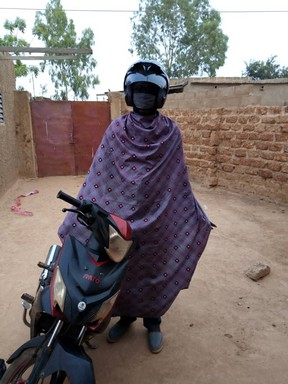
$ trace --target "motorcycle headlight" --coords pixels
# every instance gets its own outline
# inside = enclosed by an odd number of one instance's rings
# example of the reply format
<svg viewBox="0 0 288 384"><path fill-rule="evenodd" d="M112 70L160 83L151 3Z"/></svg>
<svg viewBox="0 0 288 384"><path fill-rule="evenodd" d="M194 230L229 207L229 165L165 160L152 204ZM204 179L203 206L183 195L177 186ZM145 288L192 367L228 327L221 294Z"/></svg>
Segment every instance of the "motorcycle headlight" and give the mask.
<svg viewBox="0 0 288 384"><path fill-rule="evenodd" d="M109 226L109 247L105 249L108 255L114 262L118 263L123 260L123 259L126 255L132 244L132 240L126 240L117 232L115 228L110 225Z"/></svg>
<svg viewBox="0 0 288 384"><path fill-rule="evenodd" d="M101 321L109 314L112 309L118 295L120 291L119 291L114 294L114 295L104 302L103 302L96 315L94 320L96 321L97 320Z"/></svg>
<svg viewBox="0 0 288 384"><path fill-rule="evenodd" d="M61 273L59 266L56 267L55 276L53 290L53 304L54 308L58 303L58 305L62 312L64 311L64 307L66 294L66 287L63 279Z"/></svg>

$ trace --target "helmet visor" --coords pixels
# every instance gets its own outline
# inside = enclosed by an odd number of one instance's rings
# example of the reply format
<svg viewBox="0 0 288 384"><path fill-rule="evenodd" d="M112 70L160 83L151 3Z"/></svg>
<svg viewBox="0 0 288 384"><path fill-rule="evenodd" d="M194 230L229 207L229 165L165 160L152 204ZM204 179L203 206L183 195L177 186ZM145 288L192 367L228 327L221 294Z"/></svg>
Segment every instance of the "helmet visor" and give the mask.
<svg viewBox="0 0 288 384"><path fill-rule="evenodd" d="M154 84L160 88L161 89L167 89L168 86L166 80L163 76L156 74L152 74L146 75L139 73L131 73L126 77L125 82L125 86L128 86L135 83L150 83Z"/></svg>

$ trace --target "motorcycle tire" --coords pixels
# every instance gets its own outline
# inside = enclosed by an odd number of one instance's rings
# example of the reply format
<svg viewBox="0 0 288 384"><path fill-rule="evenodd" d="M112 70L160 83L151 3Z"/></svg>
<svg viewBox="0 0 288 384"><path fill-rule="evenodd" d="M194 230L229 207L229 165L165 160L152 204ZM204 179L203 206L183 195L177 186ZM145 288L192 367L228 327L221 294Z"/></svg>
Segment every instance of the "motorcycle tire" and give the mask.
<svg viewBox="0 0 288 384"><path fill-rule="evenodd" d="M37 358L37 348L29 348L24 350L22 354L11 363L8 367L6 371L0 380L0 384L23 384L27 383L32 370L34 365ZM54 373L50 376L44 379L39 377L38 383L45 384L71 384L70 380L67 378L65 373L61 371Z"/></svg>

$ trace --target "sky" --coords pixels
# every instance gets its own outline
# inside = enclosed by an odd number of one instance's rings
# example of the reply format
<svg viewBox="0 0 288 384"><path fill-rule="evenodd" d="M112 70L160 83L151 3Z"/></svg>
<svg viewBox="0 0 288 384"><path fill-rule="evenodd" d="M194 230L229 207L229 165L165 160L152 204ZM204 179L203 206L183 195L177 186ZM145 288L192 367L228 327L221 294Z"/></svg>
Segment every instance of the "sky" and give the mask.
<svg viewBox="0 0 288 384"><path fill-rule="evenodd" d="M287 47L288 25L288 0L210 0L210 6L220 12L222 30L229 38L225 64L217 72L217 77L240 77L246 66L251 60L261 60L265 61L272 56L276 56L276 62L281 66L288 66L288 51ZM95 42L93 49L93 56L97 62L96 73L99 77L100 83L96 88L90 91L90 100L103 100L103 94L109 90L114 91L119 91L123 89L123 79L127 69L137 58L129 53L132 32L131 19L133 12L138 10L139 0L61 0L62 5L69 19L73 20L79 37L84 29L88 27L93 30ZM26 21L27 26L24 38L32 47L41 47L41 43L31 33L34 23L36 9L45 9L48 0L12 0L8 1L0 0L0 36L4 33L3 25L6 19L14 21L17 15ZM22 85L34 96L41 96L40 85L47 84L49 92L44 96L48 97L53 94L49 85L49 79L47 75L41 75L32 81L31 77L17 80L17 86ZM39 61L26 61L30 65L38 65Z"/></svg>

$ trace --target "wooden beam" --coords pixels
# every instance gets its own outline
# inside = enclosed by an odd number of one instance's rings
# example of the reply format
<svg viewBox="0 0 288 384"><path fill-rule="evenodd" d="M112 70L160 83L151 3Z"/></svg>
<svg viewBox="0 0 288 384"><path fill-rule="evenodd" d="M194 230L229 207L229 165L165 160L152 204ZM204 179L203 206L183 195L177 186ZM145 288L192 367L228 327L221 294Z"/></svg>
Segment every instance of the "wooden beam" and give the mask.
<svg viewBox="0 0 288 384"><path fill-rule="evenodd" d="M0 46L0 52L18 52L39 53L48 53L69 54L92 54L93 52L91 48L52 48L22 47L2 46Z"/></svg>
<svg viewBox="0 0 288 384"><path fill-rule="evenodd" d="M0 60L66 60L75 59L79 58L75 55L61 55L57 56L55 55L29 56L21 56L23 55L15 56L4 56L0 55Z"/></svg>

